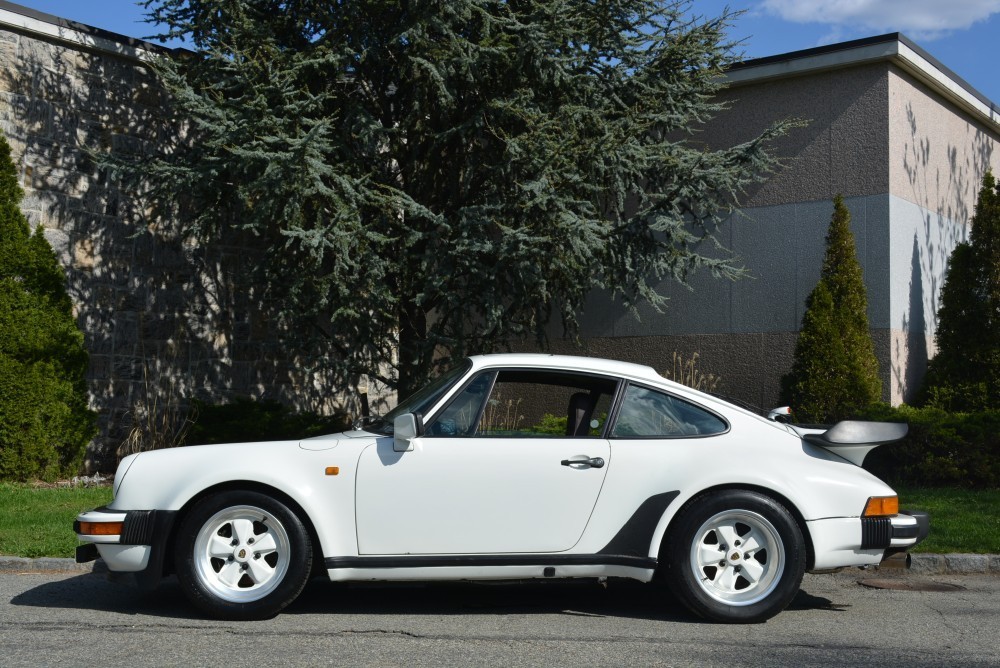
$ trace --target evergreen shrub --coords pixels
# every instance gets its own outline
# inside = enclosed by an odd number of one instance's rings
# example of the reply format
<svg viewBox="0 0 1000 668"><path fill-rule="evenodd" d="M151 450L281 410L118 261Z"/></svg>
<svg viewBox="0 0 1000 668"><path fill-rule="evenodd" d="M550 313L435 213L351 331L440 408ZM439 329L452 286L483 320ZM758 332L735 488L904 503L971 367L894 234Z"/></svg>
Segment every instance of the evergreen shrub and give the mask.
<svg viewBox="0 0 1000 668"><path fill-rule="evenodd" d="M1000 410L1000 188L991 173L987 172L984 177L972 220L969 241L958 244L950 257L946 279L942 288L936 335L937 353L929 364L922 395L923 403L954 411Z"/></svg>
<svg viewBox="0 0 1000 668"><path fill-rule="evenodd" d="M40 227L32 234L19 205L24 194L18 184L9 144L0 135L0 480L23 481L33 479L51 480L78 473L87 445L96 432L96 414L88 408L85 375L89 360L83 337L74 320L71 303L65 288L65 277Z"/></svg>
<svg viewBox="0 0 1000 668"><path fill-rule="evenodd" d="M917 408L905 405L894 408L886 404L875 404L858 415L859 419L909 423L909 434L902 441L885 445L875 449L865 460L864 467L890 483L910 486L979 488L984 489L1000 487L1000 411L986 411L971 413L950 413L935 407Z"/></svg>
<svg viewBox="0 0 1000 668"><path fill-rule="evenodd" d="M808 298L791 371L782 378L782 401L790 405L797 422L832 423L846 418L881 398L881 382L867 319L867 299L861 266L857 259L854 238L850 228L850 213L839 194L834 200L834 211L826 238L826 250L820 280Z"/></svg>

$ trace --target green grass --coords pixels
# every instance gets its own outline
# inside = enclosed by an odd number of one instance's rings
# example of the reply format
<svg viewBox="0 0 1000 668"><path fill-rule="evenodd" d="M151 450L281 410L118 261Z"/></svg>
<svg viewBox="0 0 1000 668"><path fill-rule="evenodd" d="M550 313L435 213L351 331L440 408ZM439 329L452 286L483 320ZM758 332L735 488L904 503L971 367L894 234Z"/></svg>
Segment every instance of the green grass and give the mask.
<svg viewBox="0 0 1000 668"><path fill-rule="evenodd" d="M73 522L79 512L110 503L112 496L111 487L81 487L47 488L22 484L0 483L0 555L11 555L30 558L41 557L74 557L77 540L72 528Z"/></svg>
<svg viewBox="0 0 1000 668"><path fill-rule="evenodd" d="M900 507L904 509L923 510L930 513L930 533L927 539L915 548L912 552L939 553L977 553L1000 554L1000 490L968 490L945 488L914 488L896 487L900 500Z"/></svg>
<svg viewBox="0 0 1000 668"><path fill-rule="evenodd" d="M0 483L0 554L27 557L72 557L77 543L71 524L79 512L109 503L112 495L109 487L40 488L22 484ZM975 491L954 489L898 488L901 506L906 509L925 510L931 514L931 535L913 552L948 553L985 553L1000 554L1000 490Z"/></svg>

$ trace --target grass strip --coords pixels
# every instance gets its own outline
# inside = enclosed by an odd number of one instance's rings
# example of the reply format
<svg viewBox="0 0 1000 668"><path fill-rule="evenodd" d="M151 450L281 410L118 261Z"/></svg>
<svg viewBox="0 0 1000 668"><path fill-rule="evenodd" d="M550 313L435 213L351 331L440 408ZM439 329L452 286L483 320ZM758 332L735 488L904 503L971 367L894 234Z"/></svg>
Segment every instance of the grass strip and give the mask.
<svg viewBox="0 0 1000 668"><path fill-rule="evenodd" d="M937 553L957 553L1000 554L1000 490L971 490L947 488L918 488L896 487L900 500L900 508L927 511L930 515L930 533L927 539L915 548L912 552Z"/></svg>
<svg viewBox="0 0 1000 668"><path fill-rule="evenodd" d="M0 483L0 555L7 555L31 558L42 557L74 557L77 540L72 528L76 516L82 511L108 504L112 498L111 487L39 487L27 484Z"/></svg>
<svg viewBox="0 0 1000 668"><path fill-rule="evenodd" d="M25 557L73 557L77 542L71 524L79 512L110 503L112 496L110 487L41 487L25 484L0 483L0 554ZM931 535L912 551L928 553L977 553L1000 554L1000 490L972 490L945 488L917 488L897 487L903 509L924 510L931 514Z"/></svg>

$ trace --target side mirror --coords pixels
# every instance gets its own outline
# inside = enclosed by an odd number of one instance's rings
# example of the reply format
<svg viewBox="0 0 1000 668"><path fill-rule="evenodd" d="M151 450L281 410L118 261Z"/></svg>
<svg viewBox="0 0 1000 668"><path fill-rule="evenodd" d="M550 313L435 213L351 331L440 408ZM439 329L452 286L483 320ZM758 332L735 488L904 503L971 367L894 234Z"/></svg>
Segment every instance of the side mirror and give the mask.
<svg viewBox="0 0 1000 668"><path fill-rule="evenodd" d="M393 450L397 452L404 452L413 450L412 440L423 435L424 429L422 415L413 413L406 413L395 418L393 423L394 429L394 437Z"/></svg>

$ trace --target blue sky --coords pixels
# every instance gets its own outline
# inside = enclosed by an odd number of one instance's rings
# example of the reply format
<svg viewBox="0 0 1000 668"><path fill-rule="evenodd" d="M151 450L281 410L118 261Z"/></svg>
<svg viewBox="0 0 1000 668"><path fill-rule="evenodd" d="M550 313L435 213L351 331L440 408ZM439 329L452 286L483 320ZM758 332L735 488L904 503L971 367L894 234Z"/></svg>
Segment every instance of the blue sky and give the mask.
<svg viewBox="0 0 1000 668"><path fill-rule="evenodd" d="M1000 105L1000 79L996 67L996 49L1000 31L1000 0L696 0L693 11L709 16L717 15L727 6L734 10L745 10L744 14L735 20L730 36L743 42L741 48L746 57L761 57L892 32L902 32L995 103ZM142 37L152 32L148 24L142 23L143 11L133 0L20 0L20 4L51 14L133 37Z"/></svg>

